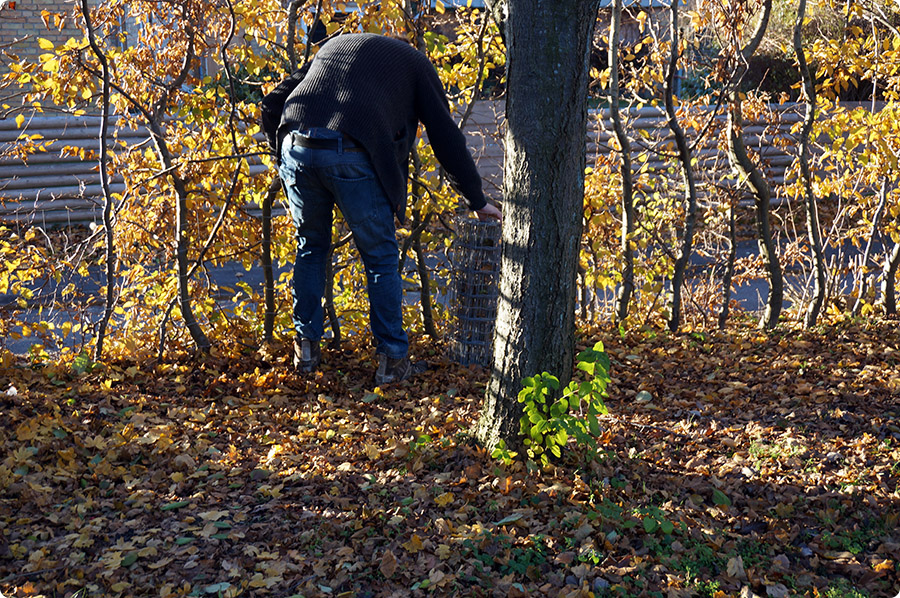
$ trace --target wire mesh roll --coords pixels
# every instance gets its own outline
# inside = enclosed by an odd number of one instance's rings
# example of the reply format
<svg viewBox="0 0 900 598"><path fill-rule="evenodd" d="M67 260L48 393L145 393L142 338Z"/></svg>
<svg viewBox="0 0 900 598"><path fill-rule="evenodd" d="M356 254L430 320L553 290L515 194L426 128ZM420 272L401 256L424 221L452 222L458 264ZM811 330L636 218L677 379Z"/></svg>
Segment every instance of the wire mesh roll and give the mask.
<svg viewBox="0 0 900 598"><path fill-rule="evenodd" d="M488 367L491 360L491 345L497 311L501 249L501 232L500 223L496 221L482 221L473 218L461 217L456 220L457 232L450 251L452 269L450 291L450 301L452 324L448 356L453 360L464 365L477 364Z"/></svg>

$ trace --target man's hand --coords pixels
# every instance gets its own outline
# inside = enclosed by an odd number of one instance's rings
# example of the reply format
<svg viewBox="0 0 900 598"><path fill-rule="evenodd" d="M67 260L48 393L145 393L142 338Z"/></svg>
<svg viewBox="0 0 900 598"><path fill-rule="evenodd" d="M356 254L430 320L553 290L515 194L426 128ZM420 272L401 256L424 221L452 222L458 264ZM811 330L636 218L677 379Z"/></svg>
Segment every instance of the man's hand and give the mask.
<svg viewBox="0 0 900 598"><path fill-rule="evenodd" d="M493 219L498 221L502 219L502 214L499 208L489 203L479 210L476 210L476 213L479 220L483 221Z"/></svg>

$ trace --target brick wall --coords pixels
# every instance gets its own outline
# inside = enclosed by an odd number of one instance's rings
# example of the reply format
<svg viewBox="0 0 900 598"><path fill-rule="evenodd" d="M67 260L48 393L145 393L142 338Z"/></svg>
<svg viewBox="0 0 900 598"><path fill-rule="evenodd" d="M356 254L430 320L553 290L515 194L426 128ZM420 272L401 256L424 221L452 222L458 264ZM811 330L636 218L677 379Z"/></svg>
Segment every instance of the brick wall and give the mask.
<svg viewBox="0 0 900 598"><path fill-rule="evenodd" d="M43 52L38 45L38 38L45 38L51 40L56 44L66 41L69 37L79 35L78 29L73 21L74 0L16 0L14 9L7 7L0 9L0 47L16 55L21 59L35 59ZM46 28L41 15L44 10L54 13L66 14L65 27L61 30ZM7 70L6 59L0 59L0 70ZM5 6L1 0L0 6Z"/></svg>

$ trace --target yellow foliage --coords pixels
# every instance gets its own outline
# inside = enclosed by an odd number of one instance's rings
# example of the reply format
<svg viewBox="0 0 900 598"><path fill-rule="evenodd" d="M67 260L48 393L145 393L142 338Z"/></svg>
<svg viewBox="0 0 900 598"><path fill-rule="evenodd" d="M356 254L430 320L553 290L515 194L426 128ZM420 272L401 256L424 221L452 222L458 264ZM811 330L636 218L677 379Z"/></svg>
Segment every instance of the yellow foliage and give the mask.
<svg viewBox="0 0 900 598"><path fill-rule="evenodd" d="M265 310L262 288L245 284L227 291L216 288L206 269L237 261L249 269L260 269L261 224L258 213L275 172L260 137L258 92L271 90L286 74L283 42L287 12L280 0L237 0L231 4L236 21L216 3L205 1L172 5L145 1L107 0L91 7L98 38L114 69L111 108L116 115L109 171L121 180L126 190L116 196L116 219L112 232L117 259L116 303L106 346L108 357L154 355L163 329L167 349L177 351L188 348L191 341L181 320L177 296L175 225L176 176L188 198L188 259L193 266L205 244L202 262L191 273L189 289L194 315L215 342L258 344ZM99 97L98 64L83 34L73 28L74 36L64 43L37 41L44 53L32 64L17 62L10 77L32 84L24 103L39 108L44 103L70 107L74 113L97 113ZM428 46L447 87L461 91L453 99L453 109L461 114L486 76L506 61L496 26L482 27L486 14L459 13L457 40ZM0 270L0 291L28 296L31 283L47 272L87 272L87 266L104 260L103 234L94 234L74 262L61 265L33 229L26 228L22 238L4 232L0 238L0 255L9 256ZM335 304L345 330L366 330L365 275L350 243L335 250ZM413 25L397 2L383 2L380 9L370 2L341 23L332 17L343 10L340 3L324 3L321 17L329 33L345 28L395 34L405 32ZM420 145L419 189L411 206L421 217L452 214L460 201L440 173L430 148ZM277 268L292 262L294 249L293 228L276 201L272 230L272 256ZM290 275L286 272L276 278L277 333L290 328ZM55 330L4 320L1 333L69 337L77 330L71 322ZM442 250L449 235L434 217L422 238L427 252ZM132 144L122 132L158 129L160 138ZM310 30L315 11L302 9L298 31ZM65 151L84 160L98 159L90 148L75 147ZM239 84L252 83L233 97L225 66ZM187 22L203 22L203 35L192 38ZM184 74L185 56L192 42L196 58ZM417 326L417 309L408 306L403 317ZM223 59L222 47L232 29L242 33L230 40ZM338 218L335 239L347 233ZM18 127L26 126L25 113L15 115ZM302 57L305 41L301 32L297 50ZM46 13L45 24L54 25L54 15ZM183 85L167 86L167 82L183 79ZM401 230L401 243L411 233Z"/></svg>

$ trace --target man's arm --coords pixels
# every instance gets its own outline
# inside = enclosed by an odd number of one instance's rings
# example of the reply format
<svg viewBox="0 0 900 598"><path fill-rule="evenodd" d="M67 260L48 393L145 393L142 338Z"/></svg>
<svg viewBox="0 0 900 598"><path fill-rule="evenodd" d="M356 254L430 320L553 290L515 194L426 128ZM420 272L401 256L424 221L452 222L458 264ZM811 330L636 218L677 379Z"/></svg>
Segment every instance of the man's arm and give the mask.
<svg viewBox="0 0 900 598"><path fill-rule="evenodd" d="M277 131L280 124L284 106L289 96L304 78L312 62L310 61L285 79L271 92L265 96L261 102L261 124L268 143L273 152L277 153L278 149Z"/></svg>
<svg viewBox="0 0 900 598"><path fill-rule="evenodd" d="M424 125L435 156L447 174L452 186L466 198L469 208L475 211L483 210L487 203L483 193L481 178L467 145L465 136L459 128L450 113L448 101L441 82L434 68L424 55L421 55L421 73L416 92L416 107L417 117Z"/></svg>

